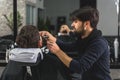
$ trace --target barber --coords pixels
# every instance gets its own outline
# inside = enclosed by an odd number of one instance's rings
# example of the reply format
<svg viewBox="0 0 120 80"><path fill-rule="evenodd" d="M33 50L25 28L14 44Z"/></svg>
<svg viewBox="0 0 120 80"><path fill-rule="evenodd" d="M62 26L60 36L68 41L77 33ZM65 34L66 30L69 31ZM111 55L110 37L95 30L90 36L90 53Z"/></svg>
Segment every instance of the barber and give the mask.
<svg viewBox="0 0 120 80"><path fill-rule="evenodd" d="M110 74L109 57L109 52L108 45L107 41L103 38L102 33L101 31L97 29L97 25L99 20L99 14L98 10L90 7L83 7L83 8L76 10L75 11L71 13L71 17L72 21L73 21L71 25L73 29L72 31L76 34L77 40L73 42L69 43L65 42L63 42L60 40L51 35L49 32L45 31L41 31L40 34L42 36L46 35L49 37L47 41L47 46L50 51L54 54L63 62L66 67L70 69L71 72L74 72L79 74L82 75L82 79L80 80L111 80ZM63 51L77 51L79 55L76 59L75 57L75 59L67 55L68 54ZM77 80L79 80L78 78Z"/></svg>

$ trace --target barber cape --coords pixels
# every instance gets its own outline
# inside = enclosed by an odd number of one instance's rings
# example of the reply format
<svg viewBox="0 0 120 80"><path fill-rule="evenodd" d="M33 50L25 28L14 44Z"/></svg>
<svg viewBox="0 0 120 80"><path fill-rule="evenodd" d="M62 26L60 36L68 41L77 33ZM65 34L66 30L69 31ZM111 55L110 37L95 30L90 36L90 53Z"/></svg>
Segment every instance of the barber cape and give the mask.
<svg viewBox="0 0 120 80"><path fill-rule="evenodd" d="M44 57L43 56L43 52L44 54L43 49L37 48L13 48L15 49L11 49L9 53L9 60L15 61L21 63L25 63L27 66L27 62L29 64L30 63L31 64L35 64L41 61L41 59L42 61ZM48 53L48 52L47 51L47 53Z"/></svg>

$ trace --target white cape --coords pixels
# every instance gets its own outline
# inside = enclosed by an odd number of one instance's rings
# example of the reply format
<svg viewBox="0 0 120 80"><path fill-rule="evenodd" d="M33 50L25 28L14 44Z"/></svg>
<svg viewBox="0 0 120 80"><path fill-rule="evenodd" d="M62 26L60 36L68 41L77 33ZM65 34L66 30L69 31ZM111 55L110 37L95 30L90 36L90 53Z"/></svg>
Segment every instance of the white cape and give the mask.
<svg viewBox="0 0 120 80"><path fill-rule="evenodd" d="M19 62L32 63L36 63L37 60L39 55L40 55L40 59L43 60L43 54L40 48L15 48L11 50L10 49L9 56L9 60L11 60Z"/></svg>

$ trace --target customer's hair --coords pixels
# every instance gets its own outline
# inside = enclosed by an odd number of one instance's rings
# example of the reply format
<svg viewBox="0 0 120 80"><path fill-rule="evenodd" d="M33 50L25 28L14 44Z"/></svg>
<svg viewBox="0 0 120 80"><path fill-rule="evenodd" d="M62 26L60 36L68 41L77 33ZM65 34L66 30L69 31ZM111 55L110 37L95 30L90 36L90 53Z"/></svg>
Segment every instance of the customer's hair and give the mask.
<svg viewBox="0 0 120 80"><path fill-rule="evenodd" d="M40 30L36 29L38 28L32 25L25 25L27 26L23 26L21 30L16 39L16 42L19 47L26 48L37 48L38 46L38 41L40 40L39 31Z"/></svg>
<svg viewBox="0 0 120 80"><path fill-rule="evenodd" d="M91 27L95 28L95 26L96 28L99 20L99 14L98 10L88 6L81 8L77 10L76 10L70 14L71 21L72 19L73 21L78 19L79 20L83 22L88 21L90 21Z"/></svg>

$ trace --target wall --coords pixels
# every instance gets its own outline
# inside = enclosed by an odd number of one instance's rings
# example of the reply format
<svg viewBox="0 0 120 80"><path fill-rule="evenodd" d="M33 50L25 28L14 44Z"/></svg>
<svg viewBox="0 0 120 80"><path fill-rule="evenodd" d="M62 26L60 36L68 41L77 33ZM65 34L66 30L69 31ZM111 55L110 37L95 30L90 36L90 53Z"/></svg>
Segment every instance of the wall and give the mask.
<svg viewBox="0 0 120 80"><path fill-rule="evenodd" d="M4 15L4 14L8 16L9 14L13 12L13 0L0 0L0 11L1 9L0 14L0 37L3 36L7 35L12 34L12 32L10 28L6 25L7 22L3 15ZM22 22L24 26L26 23L26 4L30 3L28 4L34 4L34 6L36 7L35 14L36 12L35 16L35 20L36 24L35 25L37 24L37 8L39 8L43 9L44 7L43 2L45 1L43 0L17 0L17 9L20 13L23 18ZM18 31L20 30L19 28Z"/></svg>
<svg viewBox="0 0 120 80"><path fill-rule="evenodd" d="M113 35L111 36L117 35L117 30L118 20L117 22L118 18L116 10L116 7L114 3L114 0L97 0L97 7L100 13L100 20L98 25L98 29L101 29L103 33L103 35L108 36ZM79 8L79 0L45 0L46 16L49 16L51 20L52 24L56 25L56 20L58 16L66 16L67 18L67 23L70 27L71 22L69 20L69 13L73 11L74 10Z"/></svg>
<svg viewBox="0 0 120 80"><path fill-rule="evenodd" d="M98 26L98 28L102 30L103 31L103 35L107 35L108 36L112 35L113 36L117 35L118 31L117 32L118 28L117 29L118 25L118 18L115 3L114 5L114 0L97 0L97 7L100 13L100 20Z"/></svg>
<svg viewBox="0 0 120 80"><path fill-rule="evenodd" d="M47 16L50 18L51 22L53 25L57 26L57 17L60 16L65 16L67 20L67 23L70 27L71 23L69 20L69 14L74 10L79 8L79 0L45 0L44 3L46 15ZM58 27L54 27L56 28Z"/></svg>
<svg viewBox="0 0 120 80"><path fill-rule="evenodd" d="M69 20L69 13L70 13L74 10L79 8L79 0L44 0L46 1L42 0L17 0L18 4L18 9L20 12L24 19L23 20L23 24L27 23L26 22L25 16L26 14L26 5L25 1L28 1L32 3L35 3L36 7L36 12L38 7L45 10L46 13L45 14L47 17L48 15L50 19L52 24L56 26L57 22L56 21L58 16L66 16L67 20L67 23L70 27L71 23ZM117 35L118 19L117 13L116 11L116 7L114 3L114 0L97 0L97 7L100 13L100 20L98 26L98 28L102 30L103 31L103 35L108 35L106 36L113 35L111 36ZM7 14L8 15L11 11L12 13L13 3L12 5L13 1L12 3L13 0L0 0L0 11L1 9L0 16L0 36L11 34L11 30L9 28L6 24L6 21L4 17L3 18L3 14ZM36 17L36 23L37 21L37 16ZM44 5L42 4L45 3ZM35 14L37 15L37 13Z"/></svg>
<svg viewBox="0 0 120 80"><path fill-rule="evenodd" d="M10 28L6 25L7 21L3 15L5 15L9 16L11 12L12 14L13 12L13 0L0 0L0 11L1 9L0 15L0 19L1 17L0 22L0 36L3 36L12 34L12 32ZM19 9L17 9L20 13L22 17L23 15L23 26L25 23L25 19L24 21L25 17L25 0L17 0L17 8Z"/></svg>
<svg viewBox="0 0 120 80"><path fill-rule="evenodd" d="M45 0L26 0L26 4L28 4L35 7L34 16L34 21L35 22L32 24L36 26L37 24L38 19L37 21L38 18L38 11L37 13L38 9L38 8L43 9L44 9L44 3L43 5L44 1Z"/></svg>
<svg viewBox="0 0 120 80"><path fill-rule="evenodd" d="M39 8L43 10L44 8L44 0L37 0L36 5L36 13L35 18L36 24L37 26L38 18L38 11L37 13L38 9Z"/></svg>
<svg viewBox="0 0 120 80"><path fill-rule="evenodd" d="M37 0L36 4L37 8L45 9L44 8L44 0Z"/></svg>
<svg viewBox="0 0 120 80"><path fill-rule="evenodd" d="M5 25L6 23L6 21L3 15L8 14L8 11L12 12L9 10L11 9L7 10L8 5L9 7L10 9L10 6L9 6L12 2L9 4L7 4L7 1L5 0L0 0L0 11L1 9L0 14L0 36L5 35L8 33L9 34L11 34L11 31L9 27Z"/></svg>

